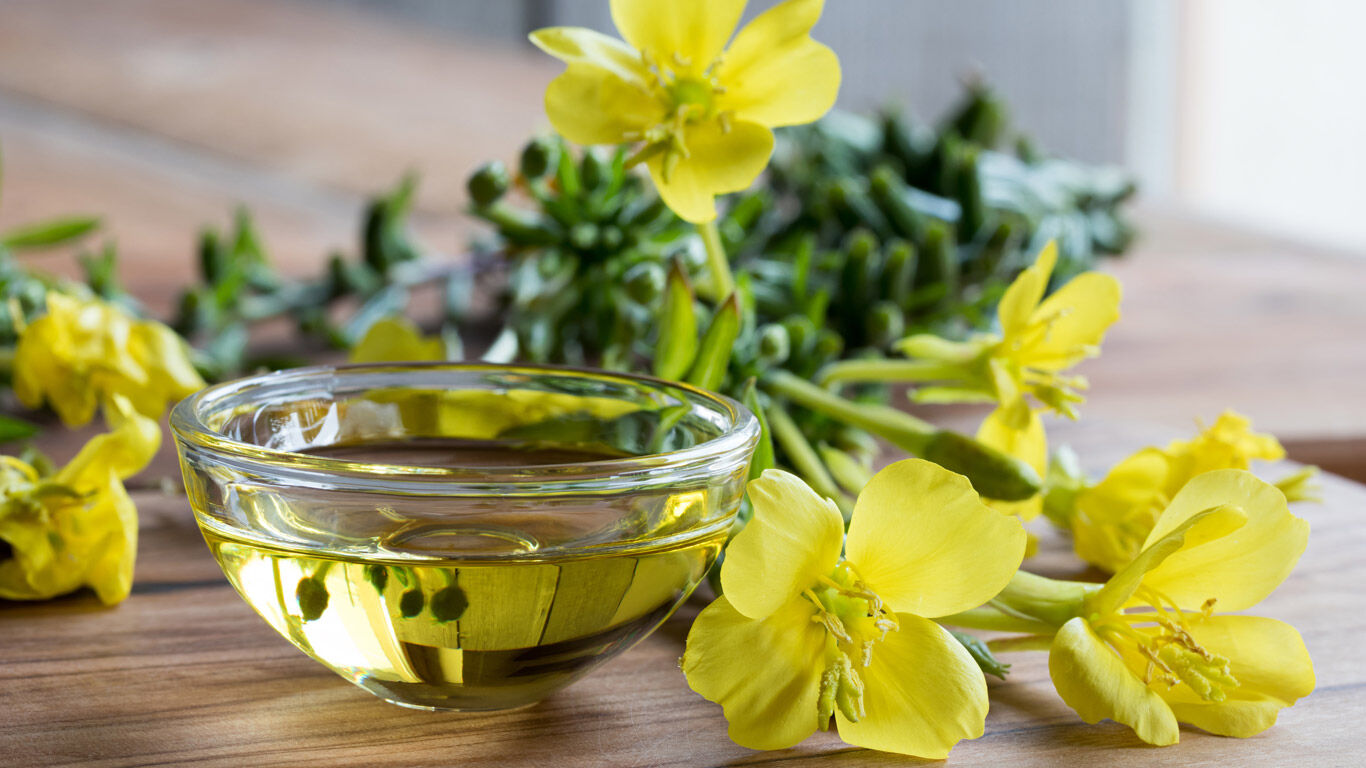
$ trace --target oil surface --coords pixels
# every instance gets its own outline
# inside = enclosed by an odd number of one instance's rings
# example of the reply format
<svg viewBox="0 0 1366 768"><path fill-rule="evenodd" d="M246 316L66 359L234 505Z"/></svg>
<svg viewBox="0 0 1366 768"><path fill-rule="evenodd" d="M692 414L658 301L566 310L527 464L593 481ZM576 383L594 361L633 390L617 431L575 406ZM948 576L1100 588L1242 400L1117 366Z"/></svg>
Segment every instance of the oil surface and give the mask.
<svg viewBox="0 0 1366 768"><path fill-rule="evenodd" d="M567 517L549 509L543 514L521 514L512 527L504 517L486 527L466 513L457 522L377 526L372 551L357 555L277 548L205 528L207 543L235 588L262 617L300 649L356 684L395 703L424 708L470 710L505 709L538 701L652 631L700 580L724 541L725 530L667 546L581 557L537 556L541 539L564 540ZM323 449L311 453L385 464L482 466L556 464L605 459L612 456L573 449L517 449L426 441ZM471 554L453 560L440 555L455 549Z"/></svg>

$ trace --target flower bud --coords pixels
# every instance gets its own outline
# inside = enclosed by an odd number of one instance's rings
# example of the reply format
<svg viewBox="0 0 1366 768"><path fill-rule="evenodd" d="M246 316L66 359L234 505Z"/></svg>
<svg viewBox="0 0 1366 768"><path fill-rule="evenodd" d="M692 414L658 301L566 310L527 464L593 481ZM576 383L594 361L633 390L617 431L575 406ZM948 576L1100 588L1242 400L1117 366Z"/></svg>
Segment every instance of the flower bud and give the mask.
<svg viewBox="0 0 1366 768"><path fill-rule="evenodd" d="M507 191L510 185L510 179L506 168L501 161L493 160L483 165L470 176L467 182L467 189L471 199L477 208L491 205L499 200Z"/></svg>

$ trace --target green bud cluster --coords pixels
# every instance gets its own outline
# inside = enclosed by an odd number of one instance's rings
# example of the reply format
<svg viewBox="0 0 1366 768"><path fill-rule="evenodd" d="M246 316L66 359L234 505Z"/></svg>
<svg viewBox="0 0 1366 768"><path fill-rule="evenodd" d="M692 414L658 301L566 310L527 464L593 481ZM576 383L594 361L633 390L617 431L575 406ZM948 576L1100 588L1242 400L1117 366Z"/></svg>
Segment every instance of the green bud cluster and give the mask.
<svg viewBox="0 0 1366 768"><path fill-rule="evenodd" d="M467 180L471 214L490 225L496 237L483 248L503 254L508 283L501 297L501 310L508 329L495 358L578 364L594 362L609 368L625 369L647 364L654 329L654 310L662 299L669 270L677 263L691 277L702 269L701 249L690 228L675 218L640 175L627 168L628 153L623 148L609 155L590 148L576 154L558 137L536 137L523 148L515 179L499 161L487 162Z"/></svg>

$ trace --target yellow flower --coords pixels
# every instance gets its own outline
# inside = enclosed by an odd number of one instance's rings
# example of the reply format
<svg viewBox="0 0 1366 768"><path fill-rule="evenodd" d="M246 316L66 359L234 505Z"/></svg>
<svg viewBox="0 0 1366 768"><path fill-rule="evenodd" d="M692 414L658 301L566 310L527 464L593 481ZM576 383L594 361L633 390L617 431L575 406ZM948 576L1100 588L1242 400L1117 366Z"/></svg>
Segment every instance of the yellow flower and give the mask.
<svg viewBox="0 0 1366 768"><path fill-rule="evenodd" d="M30 323L20 334L13 363L13 390L25 406L36 409L46 401L69 427L89 423L97 405L107 404L114 395L125 397L136 411L150 418L159 418L169 403L178 400L205 386L190 362L184 342L172 330L159 322L138 320L120 308L94 298L80 298L52 292L47 295L47 314Z"/></svg>
<svg viewBox="0 0 1366 768"><path fill-rule="evenodd" d="M732 740L751 748L778 749L796 745L835 717L841 738L854 745L930 758L943 758L957 741L982 735L987 705L985 678L957 640L931 619L974 608L996 595L1020 564L1026 537L1018 521L985 508L965 478L923 460L909 459L892 464L875 475L857 498L846 541L839 509L789 473L770 469L748 486L754 517L729 545L721 576L725 594L701 612L690 631L682 666L692 689L723 707Z"/></svg>
<svg viewBox="0 0 1366 768"><path fill-rule="evenodd" d="M1193 439L1173 441L1164 449L1151 447L1141 450L1118 464L1096 485L1082 490L1077 496L1070 522L1076 553L1084 560L1112 574L1137 555L1155 525L1158 516L1178 491L1197 475L1217 469L1248 469L1252 459L1278 460L1284 457L1284 450L1272 435L1253 433L1250 419L1228 410Z"/></svg>
<svg viewBox="0 0 1366 768"><path fill-rule="evenodd" d="M1021 424L1025 418L1017 412L1027 406L1024 396L1029 395L1048 408L1070 418L1078 417L1073 405L1084 400L1077 391L1087 386L1084 377L1063 375L1065 371L1083 360L1099 354L1099 346L1109 326L1118 319L1121 289L1117 279L1094 271L1075 277L1047 298L1043 298L1058 256L1055 242L1048 243L1033 264L1008 287L998 307L1001 334L981 334L961 343L926 334L911 336L898 343L899 349L920 365L902 372L907 376L936 384L919 388L913 397L920 402L992 402L1017 411L1011 418Z"/></svg>
<svg viewBox="0 0 1366 768"><path fill-rule="evenodd" d="M425 338L415 324L403 317L382 319L371 325L362 339L350 352L349 363L372 363L426 361L438 361L446 359L445 342L439 337Z"/></svg>
<svg viewBox="0 0 1366 768"><path fill-rule="evenodd" d="M839 62L832 50L811 40L809 32L822 12L823 0L788 0L759 15L730 40L745 6L745 0L612 0L610 13L625 42L582 28L562 27L539 29L530 36L536 46L567 63L567 70L550 84L545 95L546 112L558 132L580 144L643 143L636 159L645 162L663 200L681 217L697 224L715 219L714 195L746 189L766 166L774 145L771 128L815 121L833 106L840 82Z"/></svg>
<svg viewBox="0 0 1366 768"><path fill-rule="evenodd" d="M1060 695L1087 723L1109 718L1129 726L1145 742L1161 745L1176 743L1180 721L1219 735L1249 737L1272 726L1280 710L1312 692L1315 684L1312 662L1297 631L1289 625L1272 619L1215 612L1247 610L1263 600L1288 576L1306 546L1308 524L1290 514L1281 491L1243 470L1218 470L1200 475L1187 484L1158 518L1139 555L1084 601L1082 613L1063 624L1052 641L1049 658L1050 674Z"/></svg>
<svg viewBox="0 0 1366 768"><path fill-rule="evenodd" d="M114 431L93 437L70 463L49 477L43 477L35 468L15 457L0 457L0 597L15 600L44 600L89 585L104 604L113 605L128 596L131 586L137 539L137 512L121 481L143 468L155 452L160 440L160 429L154 421L138 414L127 400L115 394L110 404Z"/></svg>

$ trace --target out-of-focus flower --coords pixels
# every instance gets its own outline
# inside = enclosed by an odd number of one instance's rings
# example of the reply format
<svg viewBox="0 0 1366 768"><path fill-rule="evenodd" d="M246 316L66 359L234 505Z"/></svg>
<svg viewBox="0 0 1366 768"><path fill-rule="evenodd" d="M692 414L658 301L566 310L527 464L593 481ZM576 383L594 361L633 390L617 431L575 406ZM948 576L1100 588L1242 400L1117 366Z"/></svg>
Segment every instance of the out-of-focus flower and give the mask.
<svg viewBox="0 0 1366 768"><path fill-rule="evenodd" d="M1311 660L1298 632L1288 624L1268 618L1217 613L1250 609L1276 589L1292 570L1307 543L1308 524L1289 513L1283 493L1244 470L1219 470L1195 476L1175 497L1158 518L1139 555L1083 601L1082 609L1058 629L1049 652L1050 674L1061 697L1088 723L1110 718L1129 726L1145 742L1164 746L1178 741L1178 721L1218 734L1246 738L1273 726L1279 711L1312 692L1316 683Z"/></svg>
<svg viewBox="0 0 1366 768"><path fill-rule="evenodd" d="M987 704L983 673L955 638L931 619L971 609L991 599L1011 578L1022 559L1026 536L1018 521L985 507L965 478L926 461L913 459L896 462L875 475L858 496L846 539L839 509L793 475L770 469L749 485L754 518L730 543L721 574L724 594L700 613L689 634L682 666L692 689L723 707L733 741L757 749L780 749L799 743L835 717L841 738L862 747L942 759L957 741L982 735Z"/></svg>
<svg viewBox="0 0 1366 768"><path fill-rule="evenodd" d="M137 512L121 481L142 469L153 456L161 439L158 423L137 413L125 398L113 394L109 413L114 431L93 437L70 463L48 477L33 466L13 456L0 457L0 597L18 600L44 600L89 585L104 604L111 605L126 599L131 587L137 540Z"/></svg>
<svg viewBox="0 0 1366 768"><path fill-rule="evenodd" d="M715 219L714 195L746 189L766 166L773 148L772 127L809 123L824 115L834 103L840 81L839 61L832 50L812 40L809 32L821 14L824 0L788 0L759 15L730 40L746 4L744 0L612 0L612 19L625 42L584 28L559 27L536 30L530 38L541 49L567 63L567 70L550 84L545 95L546 112L558 132L580 144L641 143L636 161L645 163L664 201L681 217L694 223Z"/></svg>
<svg viewBox="0 0 1366 768"><path fill-rule="evenodd" d="M98 405L107 405L114 396L124 397L138 413L156 420L169 404L205 386L189 359L185 343L174 331L159 322L135 318L117 306L95 299L50 292L47 296L47 313L26 326L20 334L13 363L13 390L23 404L34 409L47 402L68 427L88 424Z"/></svg>
<svg viewBox="0 0 1366 768"><path fill-rule="evenodd" d="M1248 469L1253 459L1278 460L1284 457L1284 450L1272 435L1252 432L1250 419L1227 410L1210 427L1202 429L1193 439L1172 441L1166 448L1144 448L1118 464L1097 484L1078 493L1070 522L1077 556L1111 574L1127 564L1137 555L1155 525L1158 516L1180 489L1199 474L1218 469ZM1297 500L1313 498L1312 474L1300 472L1287 481Z"/></svg>
<svg viewBox="0 0 1366 768"><path fill-rule="evenodd" d="M349 363L371 363L429 361L438 361L446 359L445 342L439 337L424 338L419 328L411 321L402 317L383 318L370 326L365 335L349 354Z"/></svg>

